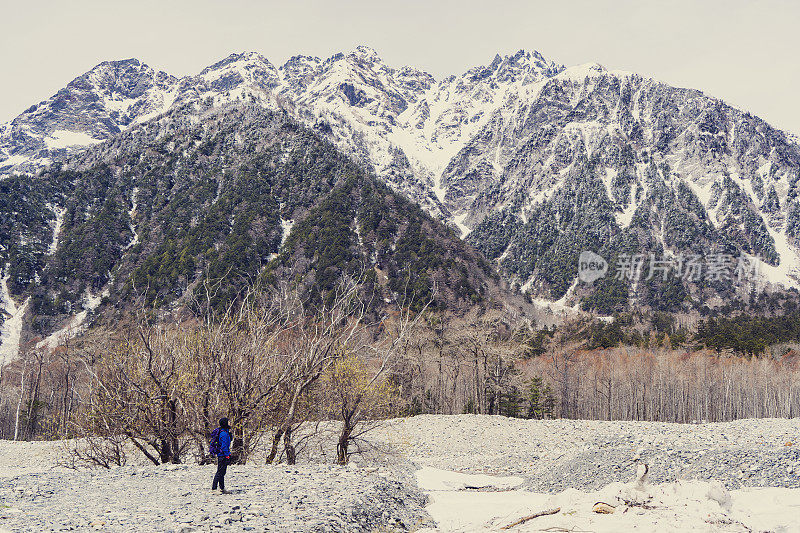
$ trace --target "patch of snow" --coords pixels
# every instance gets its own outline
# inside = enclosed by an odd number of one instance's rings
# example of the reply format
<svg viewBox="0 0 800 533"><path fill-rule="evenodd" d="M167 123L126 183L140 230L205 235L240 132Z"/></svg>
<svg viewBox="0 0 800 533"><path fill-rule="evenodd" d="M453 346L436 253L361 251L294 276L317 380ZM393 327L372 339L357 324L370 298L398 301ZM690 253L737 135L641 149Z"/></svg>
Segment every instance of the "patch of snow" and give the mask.
<svg viewBox="0 0 800 533"><path fill-rule="evenodd" d="M133 234L133 238L124 249L128 249L134 246L139 243L139 236L137 231L137 227L134 223L134 218L137 213L138 209L138 196L139 188L137 187L133 187L131 195L131 202L132 206L128 213L130 221L130 229Z"/></svg>
<svg viewBox="0 0 800 533"><path fill-rule="evenodd" d="M753 189L751 180L748 179L746 180L742 178L737 174L731 173L731 177L739 186L749 197L752 203L757 206L761 204L758 198ZM770 163L767 163L758 170L758 172L766 171L763 169L769 169Z"/></svg>
<svg viewBox="0 0 800 533"><path fill-rule="evenodd" d="M130 107L139 101L137 98L107 98L103 100L103 104L106 109L107 110L120 113L127 112Z"/></svg>
<svg viewBox="0 0 800 533"><path fill-rule="evenodd" d="M520 288L521 291L525 293L528 292L532 285L536 280L536 276L531 276Z"/></svg>
<svg viewBox="0 0 800 533"><path fill-rule="evenodd" d="M696 182L693 180L683 180L683 183L689 187L700 201L704 207L707 207L711 199L712 189L715 180L712 179L703 184Z"/></svg>
<svg viewBox="0 0 800 533"><path fill-rule="evenodd" d="M136 118L128 127L145 122L162 114L169 110L176 101L178 94L178 85L172 87L167 91L160 91L161 105L148 113L142 114L136 117Z"/></svg>
<svg viewBox="0 0 800 533"><path fill-rule="evenodd" d="M544 298L533 298L534 305L543 308L548 309L555 314L570 316L581 313L580 308L580 300L572 306L567 305L567 301L574 293L579 281L577 276L563 296L559 299L554 301ZM524 292L529 288L533 278L521 287Z"/></svg>
<svg viewBox="0 0 800 533"><path fill-rule="evenodd" d="M632 530L653 533L669 531L800 531L800 514L796 512L799 489L771 488L747 488L729 491L718 481L683 480L655 485L615 482L595 491L586 492L573 489L568 489L556 494L537 493L514 488L513 478L494 477L481 474L467 474L424 468L417 472L418 485L430 495L430 502L425 508L437 524L437 528L419 530L423 532L443 531L458 532L498 530L536 512L559 509L553 513L535 518L513 528L517 531L590 531L598 533L615 533ZM592 511L596 502L603 502L615 507L613 514L599 514ZM487 491L465 491L466 486L495 488ZM647 502L647 507L635 506ZM624 501L633 502L629 508Z"/></svg>
<svg viewBox="0 0 800 533"><path fill-rule="evenodd" d="M36 344L36 349L52 350L72 338L84 332L86 328L85 322L89 313L99 307L103 297L107 297L110 294L107 288L98 295L92 295L88 290L83 299L83 309L71 318L65 326L50 335Z"/></svg>
<svg viewBox="0 0 800 533"><path fill-rule="evenodd" d="M615 217L619 226L626 229L630 224L638 206L635 200L635 186L632 184L630 194L630 199L627 207L623 211L622 213L615 213Z"/></svg>
<svg viewBox="0 0 800 533"><path fill-rule="evenodd" d="M294 224L294 220L292 219L287 220L281 219L282 234L281 239L281 247L285 243L289 236Z"/></svg>
<svg viewBox="0 0 800 533"><path fill-rule="evenodd" d="M510 243L499 257L495 260L498 264L498 265L503 262L502 261L506 259L510 253L513 243Z"/></svg>
<svg viewBox="0 0 800 533"><path fill-rule="evenodd" d="M0 167L4 167L3 168L16 166L30 160L30 157L28 156L17 154L18 155L13 155L2 161L0 161Z"/></svg>
<svg viewBox="0 0 800 533"><path fill-rule="evenodd" d="M45 144L51 149L60 149L75 146L87 146L102 142L102 140L98 140L83 132L76 132L65 130L54 130L50 135L44 138Z"/></svg>
<svg viewBox="0 0 800 533"><path fill-rule="evenodd" d="M780 258L779 266L772 266L763 262L759 263L759 272L764 279L773 284L778 284L782 285L786 288L793 287L800 287L800 256L797 251L790 243L785 233L777 231L768 224L765 224L770 234L775 242L775 248Z"/></svg>
<svg viewBox="0 0 800 533"><path fill-rule="evenodd" d="M29 299L26 299L22 306L17 306L10 294L7 283L10 276L8 272L8 265L6 265L6 274L0 281L0 311L3 315L3 322L0 328L0 368L18 358L21 339L21 334L23 323L23 318L28 307Z"/></svg>
<svg viewBox="0 0 800 533"><path fill-rule="evenodd" d="M590 78L600 76L608 72L602 65L596 63L587 63L570 67L565 69L555 76L555 79L575 81L582 83L587 77Z"/></svg>
<svg viewBox="0 0 800 533"><path fill-rule="evenodd" d="M63 224L64 217L66 210L60 207L49 204L46 206L52 210L56 217L55 224L54 224L52 241L48 249L48 255L53 255L57 250L60 234Z"/></svg>
<svg viewBox="0 0 800 533"><path fill-rule="evenodd" d="M464 213L453 218L454 224L458 227L461 232L460 237L463 241L469 234L471 230L464 222L467 217L469 213Z"/></svg>
<svg viewBox="0 0 800 533"><path fill-rule="evenodd" d="M602 177L602 180L606 188L607 194L610 200L614 201L614 196L612 192L612 184L619 172L615 169L610 167L606 167L605 172Z"/></svg>

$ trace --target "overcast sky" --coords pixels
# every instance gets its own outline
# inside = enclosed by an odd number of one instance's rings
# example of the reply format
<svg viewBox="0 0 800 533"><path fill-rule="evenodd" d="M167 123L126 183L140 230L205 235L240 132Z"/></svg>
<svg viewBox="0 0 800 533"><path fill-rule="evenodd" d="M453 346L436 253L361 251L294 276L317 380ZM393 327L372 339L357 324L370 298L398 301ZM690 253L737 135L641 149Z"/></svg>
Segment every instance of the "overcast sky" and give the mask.
<svg viewBox="0 0 800 533"><path fill-rule="evenodd" d="M800 109L796 95L800 80L800 2L788 0L752 1L735 0L683 1L484 1L307 1L285 0L281 2L140 0L123 3L108 0L40 1L0 0L0 123L11 119L30 105L49 97L72 79L104 60L134 57L177 76L192 74L234 51L259 51L277 65L298 53L323 57L364 44L375 48L390 66L413 65L439 77L489 62L495 53L508 54L522 48L538 50L551 60L568 65L597 61L608 68L635 71L678 86L697 88L762 117L778 127L800 134Z"/></svg>

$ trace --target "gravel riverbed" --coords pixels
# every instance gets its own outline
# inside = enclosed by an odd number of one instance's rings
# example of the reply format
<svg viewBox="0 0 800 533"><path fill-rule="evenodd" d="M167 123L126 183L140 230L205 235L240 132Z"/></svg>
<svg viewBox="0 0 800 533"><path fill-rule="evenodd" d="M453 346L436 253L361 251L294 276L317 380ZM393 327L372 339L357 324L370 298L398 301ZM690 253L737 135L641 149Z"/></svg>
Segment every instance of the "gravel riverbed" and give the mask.
<svg viewBox="0 0 800 533"><path fill-rule="evenodd" d="M702 424L675 424L648 422L621 422L558 420L534 421L482 415L463 415L447 416L424 415L393 422L372 437L386 444L390 443L405 458L419 467L426 466L461 472L522 476L527 489L539 492L557 492L570 487L582 490L596 489L612 482L627 480L633 476L638 462L649 463L650 481L656 483L686 479L717 479L730 489L758 486L800 488L800 419L764 419Z"/></svg>
<svg viewBox="0 0 800 533"><path fill-rule="evenodd" d="M718 480L729 489L754 486L800 488L800 419L745 420L726 423L682 425L656 423L555 420L538 421L476 415L426 415L390 421L370 433L366 452L355 457L346 469L326 463L332 455L319 445L298 466L252 464L230 467L227 483L232 495L212 494L209 488L215 467L194 465L149 466L140 463L112 469L70 470L56 465L62 448L50 442L14 443L0 440L0 531L98 530L111 531L399 531L433 527L434 523L426 511L429 496L418 487L413 473L423 466L464 473L522 477L522 490L551 494L569 488L592 491L610 483L631 480L639 461L650 465L650 481L654 484L679 480Z"/></svg>

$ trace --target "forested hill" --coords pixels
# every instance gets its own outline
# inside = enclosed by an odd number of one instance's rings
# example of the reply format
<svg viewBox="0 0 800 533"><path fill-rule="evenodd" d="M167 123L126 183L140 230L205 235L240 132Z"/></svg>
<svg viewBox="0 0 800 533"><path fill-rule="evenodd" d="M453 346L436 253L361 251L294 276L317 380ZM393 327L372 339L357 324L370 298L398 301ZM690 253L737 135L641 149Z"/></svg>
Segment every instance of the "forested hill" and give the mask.
<svg viewBox="0 0 800 533"><path fill-rule="evenodd" d="M309 298L322 299L343 273L364 277L375 290L375 306L387 306L406 293L419 303L434 297L434 306L461 309L510 296L483 257L457 238L453 231L372 177L312 131L297 124L285 114L245 103L218 108L189 106L137 127L33 177L13 177L1 182L5 193L0 240L9 289L18 301L30 295L26 337L45 336L82 312L124 309L135 295L144 295L148 304L158 307L182 305L202 280L223 281L213 303L222 307L244 287L259 280L274 283L285 279L301 287Z"/></svg>
<svg viewBox="0 0 800 533"><path fill-rule="evenodd" d="M116 146L119 154L104 146L85 159L84 170L128 152L129 133L145 130L154 138L137 143L155 148L164 138L196 129L212 110L243 102L284 113L324 137L360 166L440 219L460 228L460 236L481 251L504 279L533 296L602 315L642 309L682 314L723 313L726 305L750 311L757 293L800 290L800 148L796 137L699 90L672 86L636 73L608 70L594 62L566 68L533 50L495 57L460 74L438 79L412 66L395 68L366 46L323 59L300 54L277 66L258 52L234 53L191 76L177 78L134 59L104 62L73 80L49 99L34 104L0 128L0 180L7 172L32 171L102 145ZM625 270L631 256L654 258L675 265L668 277L621 281L610 275L589 285L578 274L578 259L585 250L601 255L614 270ZM162 154L176 165L192 165L182 160L201 150L197 158L219 176L229 162L214 158L213 131L205 127L198 139L208 146L185 146L186 153ZM753 265L747 278L731 283L727 273L746 262ZM12 209L4 215L12 220L48 215ZM693 257L692 276L685 276L684 259ZM239 165L240 154L219 151ZM250 137L248 122L241 125L240 137ZM282 209L285 228L294 214ZM39 202L34 190L25 200ZM293 200L275 196L287 205Z"/></svg>

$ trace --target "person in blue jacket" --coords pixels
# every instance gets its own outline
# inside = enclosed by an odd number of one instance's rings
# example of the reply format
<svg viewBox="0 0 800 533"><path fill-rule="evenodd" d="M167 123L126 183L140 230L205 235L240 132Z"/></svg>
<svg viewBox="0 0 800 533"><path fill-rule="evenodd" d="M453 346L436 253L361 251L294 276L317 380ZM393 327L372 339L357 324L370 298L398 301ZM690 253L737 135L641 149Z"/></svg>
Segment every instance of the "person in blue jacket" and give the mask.
<svg viewBox="0 0 800 533"><path fill-rule="evenodd" d="M227 418L221 418L219 421L219 429L214 433L218 433L217 465L218 465L212 486L212 491L216 490L218 486L223 494L229 494L225 489L224 477L231 458L230 450L231 438L229 422Z"/></svg>

